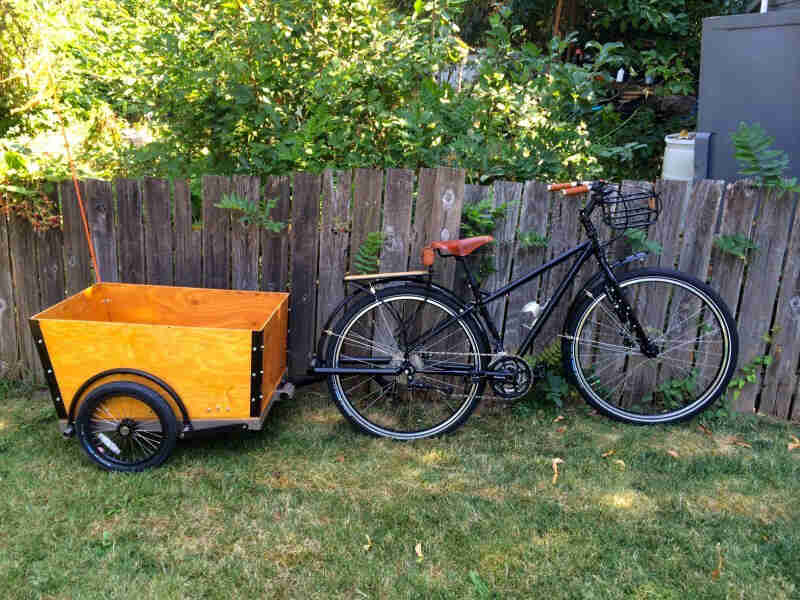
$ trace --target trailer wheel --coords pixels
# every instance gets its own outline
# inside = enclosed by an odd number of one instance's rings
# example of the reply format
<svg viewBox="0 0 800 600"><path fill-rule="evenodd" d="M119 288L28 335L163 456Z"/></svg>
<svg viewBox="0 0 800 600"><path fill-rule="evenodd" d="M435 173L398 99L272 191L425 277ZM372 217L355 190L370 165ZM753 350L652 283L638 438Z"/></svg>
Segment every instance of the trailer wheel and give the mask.
<svg viewBox="0 0 800 600"><path fill-rule="evenodd" d="M109 471L136 472L160 465L168 458L175 446L178 426L174 413L167 402L157 392L143 385L127 381L119 381L102 385L91 391L81 405L76 423L79 441L88 456L101 467Z"/></svg>

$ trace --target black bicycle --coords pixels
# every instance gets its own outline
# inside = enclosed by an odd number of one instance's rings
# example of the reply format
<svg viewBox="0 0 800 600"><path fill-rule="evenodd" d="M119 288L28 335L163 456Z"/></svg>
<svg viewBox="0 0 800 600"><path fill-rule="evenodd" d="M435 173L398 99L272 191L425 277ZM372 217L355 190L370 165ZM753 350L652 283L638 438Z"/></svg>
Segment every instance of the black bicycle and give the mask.
<svg viewBox="0 0 800 600"><path fill-rule="evenodd" d="M627 229L646 228L656 222L660 211L659 198L652 187L629 189L599 181L549 186L569 196L589 193L579 218L587 241L493 292L481 291L465 256L492 240L491 236L435 242L422 250L427 271L348 277L357 288L331 315L320 339L311 370L327 377L331 395L343 415L360 430L373 435L405 440L440 435L460 427L473 411L488 385L499 399L522 398L535 382L535 372L524 357L583 264L593 256L600 269L575 296L561 333L563 369L588 403L603 414L620 421L639 424L672 423L689 419L704 409L723 393L737 365L738 341L735 323L725 302L706 283L679 271L660 268L626 269L641 255L635 254L612 264L607 258L607 247ZM486 307L570 258L575 260L549 300L542 306L530 306L532 325L518 349L511 354L504 349L503 336ZM464 271L473 301L465 302L452 291L430 281L435 253L454 258ZM600 210L603 222L617 234L602 242L591 217Z"/></svg>

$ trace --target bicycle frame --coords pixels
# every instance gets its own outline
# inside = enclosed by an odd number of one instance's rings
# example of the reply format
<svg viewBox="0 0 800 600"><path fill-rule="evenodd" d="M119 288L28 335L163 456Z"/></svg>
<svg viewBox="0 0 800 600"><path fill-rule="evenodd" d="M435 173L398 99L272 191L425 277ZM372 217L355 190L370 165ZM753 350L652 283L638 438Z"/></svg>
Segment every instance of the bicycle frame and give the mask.
<svg viewBox="0 0 800 600"><path fill-rule="evenodd" d="M487 294L479 289L471 271L462 257L456 257L467 275L469 286L476 300L468 304L465 310L458 315L447 319L409 344L409 353L413 351L429 339L464 317L478 311L492 336L496 352L502 350L504 333L499 332L497 327L486 308L487 305L506 296L515 290L576 255L578 256L546 305L543 311L516 351L516 355L523 355L529 351L536 337L565 293L572 279L584 263L594 254L600 262L605 262L605 258L591 240L571 249L495 291Z"/></svg>
<svg viewBox="0 0 800 600"><path fill-rule="evenodd" d="M513 291L573 257L577 257L545 306L541 314L514 354L521 356L529 352L535 339L551 316L556 305L560 302L578 271L591 256L595 257L600 267L600 271L606 284L605 289L621 322L629 325L645 356L655 356L659 349L650 341L623 294L598 238L597 230L591 220L591 214L599 201L593 190L588 203L580 212L580 221L587 234L588 240L492 292L481 291L463 256L455 257L466 273L468 284L475 299L456 315L448 317L417 338L404 344L407 356L421 347L430 339L456 323L477 312L491 335L495 354L503 351L504 331L500 332L485 306L505 297ZM362 368L317 366L312 369L318 374L329 375L359 374L398 375L404 367ZM440 369L436 371L469 374L461 368ZM389 358L375 358L375 364L384 364L391 362ZM478 376L490 376L503 375L483 370Z"/></svg>
<svg viewBox="0 0 800 600"><path fill-rule="evenodd" d="M504 333L499 333L494 322L486 309L486 305L497 300L572 257L579 255L546 305L542 314L528 333L515 354L524 356L531 348L534 340L552 313L579 269L591 256L595 256L606 283L606 292L620 321L629 325L644 355L651 357L657 355L659 350L648 337L626 299L610 266L598 238L597 231L591 219L591 214L601 201L600 188L591 188L591 193L588 204L580 211L579 220L587 234L588 240L493 292L487 293L481 292L463 257L456 257L466 272L469 286L475 299L458 315L447 319L408 345L408 352L413 352L429 339L465 316L478 310L493 339L495 353L503 350Z"/></svg>

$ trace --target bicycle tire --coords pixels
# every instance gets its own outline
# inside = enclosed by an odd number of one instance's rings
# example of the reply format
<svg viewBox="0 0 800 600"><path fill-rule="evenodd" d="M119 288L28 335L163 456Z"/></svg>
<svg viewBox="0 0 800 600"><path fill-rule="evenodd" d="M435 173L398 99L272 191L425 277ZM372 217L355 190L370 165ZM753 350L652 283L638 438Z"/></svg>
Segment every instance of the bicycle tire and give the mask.
<svg viewBox="0 0 800 600"><path fill-rule="evenodd" d="M463 307L444 294L421 286L401 285L382 289L357 301L328 333L327 364L332 367L357 366L369 369L405 364L414 372L410 375L365 374L361 375L330 375L328 381L331 396L343 416L359 430L372 436L408 440L438 436L451 432L461 426L473 412L483 392L485 380L472 381L468 377L440 374L437 370L453 366L445 364L447 354L464 360L459 366L477 369L483 368L488 346L485 333L477 321L471 316L461 318L420 349L405 356L412 333L418 336L443 319L457 314Z"/></svg>
<svg viewBox="0 0 800 600"><path fill-rule="evenodd" d="M161 465L169 456L176 445L177 433L177 421L169 404L154 390L143 385L128 381L120 381L102 385L91 391L81 405L76 422L78 439L88 457L105 470L124 472L136 472Z"/></svg>
<svg viewBox="0 0 800 600"><path fill-rule="evenodd" d="M723 393L735 370L738 354L738 337L734 320L728 307L716 292L704 283L684 273L667 269L649 268L626 273L617 280L639 322L660 350L652 359L644 355L630 329L617 317L601 282L593 290L585 290L567 318L562 339L563 367L586 401L602 414L619 421L637 424L665 424L688 420L707 408Z"/></svg>

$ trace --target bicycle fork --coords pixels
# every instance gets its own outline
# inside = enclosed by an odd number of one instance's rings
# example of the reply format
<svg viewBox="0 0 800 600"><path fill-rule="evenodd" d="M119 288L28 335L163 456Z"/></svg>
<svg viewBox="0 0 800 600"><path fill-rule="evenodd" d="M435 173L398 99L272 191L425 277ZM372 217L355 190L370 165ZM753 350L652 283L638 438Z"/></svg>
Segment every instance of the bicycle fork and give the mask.
<svg viewBox="0 0 800 600"><path fill-rule="evenodd" d="M654 358L659 354L660 348L647 335L626 297L604 254L600 249L596 230L588 216L581 211L581 220L592 243L595 256L605 277L604 290L620 323L624 327L630 327L642 353L649 358ZM629 332L621 331L622 335L629 336Z"/></svg>

